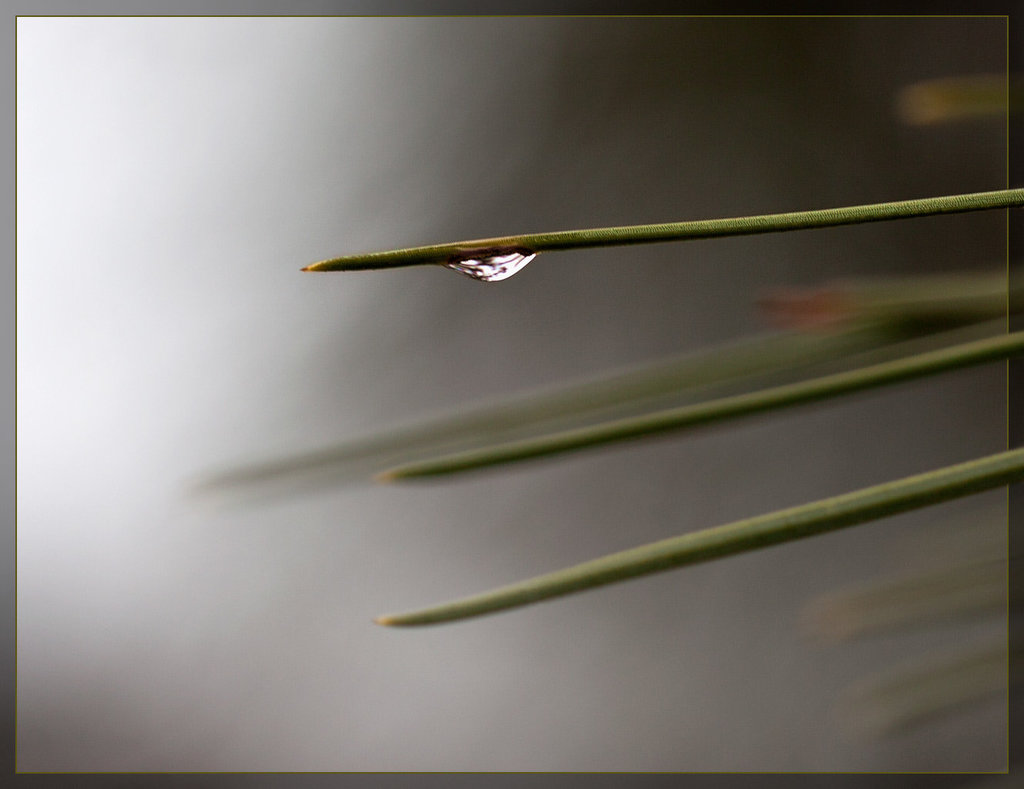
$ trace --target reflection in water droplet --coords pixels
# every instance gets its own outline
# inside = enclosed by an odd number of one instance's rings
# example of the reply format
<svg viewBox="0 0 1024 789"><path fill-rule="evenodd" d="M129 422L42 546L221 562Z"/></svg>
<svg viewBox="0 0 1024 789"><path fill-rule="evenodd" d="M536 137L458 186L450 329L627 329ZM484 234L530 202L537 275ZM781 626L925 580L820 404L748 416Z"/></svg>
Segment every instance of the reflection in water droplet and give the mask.
<svg viewBox="0 0 1024 789"><path fill-rule="evenodd" d="M521 270L535 258L537 254L525 248L508 247L504 248L478 249L453 256L443 265L475 279L487 282L494 282L508 279Z"/></svg>

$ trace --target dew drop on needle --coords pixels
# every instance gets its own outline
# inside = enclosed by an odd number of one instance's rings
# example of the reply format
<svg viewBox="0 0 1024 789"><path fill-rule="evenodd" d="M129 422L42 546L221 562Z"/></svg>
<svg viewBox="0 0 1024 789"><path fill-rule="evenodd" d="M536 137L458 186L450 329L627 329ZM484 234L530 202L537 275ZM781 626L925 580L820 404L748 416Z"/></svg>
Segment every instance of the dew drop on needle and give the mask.
<svg viewBox="0 0 1024 789"><path fill-rule="evenodd" d="M477 280L488 282L495 282L507 279L519 272L536 257L536 253L524 248L509 247L505 248L471 250L450 257L443 265Z"/></svg>

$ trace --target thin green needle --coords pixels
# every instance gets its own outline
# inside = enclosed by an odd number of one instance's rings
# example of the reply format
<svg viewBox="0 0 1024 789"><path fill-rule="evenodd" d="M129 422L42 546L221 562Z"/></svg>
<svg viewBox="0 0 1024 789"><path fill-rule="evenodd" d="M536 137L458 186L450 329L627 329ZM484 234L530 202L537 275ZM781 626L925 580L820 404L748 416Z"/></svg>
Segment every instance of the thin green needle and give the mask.
<svg viewBox="0 0 1024 789"><path fill-rule="evenodd" d="M425 625L483 615L649 574L812 536L1002 486L1024 478L1024 449L1016 449L827 499L640 546L471 597L414 612L381 616L375 620L378 624L398 626Z"/></svg>
<svg viewBox="0 0 1024 789"><path fill-rule="evenodd" d="M788 231L1020 206L1024 205L1024 188L1002 190L837 208L733 218L564 231L480 239L347 256L321 261L305 267L302 271L336 271L378 269L429 264L446 264L473 257L497 256L517 251L529 254L558 250L689 240Z"/></svg>

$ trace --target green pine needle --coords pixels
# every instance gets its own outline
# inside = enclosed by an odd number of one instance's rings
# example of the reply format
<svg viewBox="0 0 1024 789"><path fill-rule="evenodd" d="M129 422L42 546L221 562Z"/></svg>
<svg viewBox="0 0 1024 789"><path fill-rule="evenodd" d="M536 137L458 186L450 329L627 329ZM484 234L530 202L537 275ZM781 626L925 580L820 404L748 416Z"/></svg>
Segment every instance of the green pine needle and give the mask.
<svg viewBox="0 0 1024 789"><path fill-rule="evenodd" d="M409 613L385 615L374 620L379 624L397 626L425 625L462 619L514 608L616 582L820 534L999 487L1024 478L1024 449L1016 449L827 499L640 546L471 597Z"/></svg>
<svg viewBox="0 0 1024 789"><path fill-rule="evenodd" d="M478 469L663 433L811 402L979 364L1024 353L1024 332L1016 332L809 380L662 411L519 441L510 442L405 464L378 474L377 481L388 482L408 478L450 474Z"/></svg>
<svg viewBox="0 0 1024 789"><path fill-rule="evenodd" d="M444 264L475 254L498 254L512 250L523 250L533 253L549 251L712 238L818 228L1019 206L1024 205L1024 188L1011 189L845 207L734 218L564 231L480 239L334 258L309 265L302 271L343 271L377 269L429 264Z"/></svg>
<svg viewBox="0 0 1024 789"><path fill-rule="evenodd" d="M530 392L492 402L461 406L459 410L414 424L393 426L387 432L286 458L230 470L204 479L197 490L207 494L247 487L265 491L268 484L283 490L365 480L376 472L401 463L567 429L623 416L630 416L778 383L780 377L797 371L832 366L856 353L887 346L904 335L896 326L845 324L829 331L774 333L749 337L720 346L652 362L597 377ZM1000 329L979 327L979 333L970 337L986 336ZM894 345L894 354L903 345Z"/></svg>

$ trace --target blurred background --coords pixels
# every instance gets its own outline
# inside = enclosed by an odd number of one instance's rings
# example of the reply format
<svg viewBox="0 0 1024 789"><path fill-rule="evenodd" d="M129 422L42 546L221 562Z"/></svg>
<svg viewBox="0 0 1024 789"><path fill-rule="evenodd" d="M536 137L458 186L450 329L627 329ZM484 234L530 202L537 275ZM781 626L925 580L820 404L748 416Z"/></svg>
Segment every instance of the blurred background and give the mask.
<svg viewBox="0 0 1024 789"><path fill-rule="evenodd" d="M1005 527L1005 492L994 492L832 534L469 622L415 630L385 630L372 617L458 597L625 548L993 453L1006 447L1006 367L999 364L702 431L433 483L334 485L242 504L208 502L189 493L206 475L384 431L434 413L745 337L767 327L755 301L771 288L814 286L834 279L990 270L1006 265L1006 213L997 211L768 236L544 255L510 281L485 285L436 267L347 274L299 273L308 262L347 253L515 233L789 211L1004 188L1007 128L1002 118L935 125L905 124L895 101L907 84L938 77L1006 72L1005 18L815 19L600 19L544 18L23 18L18 21L18 769L28 771L998 771L1008 765L1005 693L905 730L867 736L841 702L858 683L916 659L937 659L973 640L1006 638L1000 616L835 643L808 634L805 612L826 594L886 574L957 525Z"/></svg>

